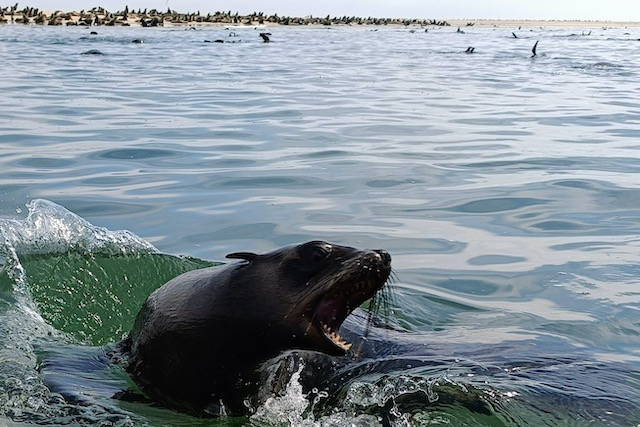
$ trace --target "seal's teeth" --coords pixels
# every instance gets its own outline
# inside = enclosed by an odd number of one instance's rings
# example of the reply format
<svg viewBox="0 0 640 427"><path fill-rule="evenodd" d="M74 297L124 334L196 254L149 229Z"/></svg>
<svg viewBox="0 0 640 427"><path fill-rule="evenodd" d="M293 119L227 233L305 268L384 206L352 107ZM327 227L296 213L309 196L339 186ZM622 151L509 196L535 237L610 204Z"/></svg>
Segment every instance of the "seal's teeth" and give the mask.
<svg viewBox="0 0 640 427"><path fill-rule="evenodd" d="M338 331L332 331L330 327L321 321L321 325L325 333L330 340L336 345L345 351L350 350L352 344L345 341L343 337L339 335Z"/></svg>

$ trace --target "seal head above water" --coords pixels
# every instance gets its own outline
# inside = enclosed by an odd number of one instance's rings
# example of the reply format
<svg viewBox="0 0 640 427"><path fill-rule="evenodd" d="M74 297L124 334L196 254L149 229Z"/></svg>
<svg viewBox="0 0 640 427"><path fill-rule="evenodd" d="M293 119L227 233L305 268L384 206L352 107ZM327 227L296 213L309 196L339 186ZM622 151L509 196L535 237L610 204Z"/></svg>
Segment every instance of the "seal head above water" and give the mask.
<svg viewBox="0 0 640 427"><path fill-rule="evenodd" d="M140 388L151 398L169 407L202 415L224 413L238 414L247 411L242 402L258 387L256 369L259 364L287 350L311 350L337 356L346 354L350 346L338 333L341 324L353 310L376 294L385 285L391 270L391 257L383 250L363 251L319 241L283 248L261 255L247 252L233 253L226 257L243 261L189 272L172 279L149 296L138 314L132 331L120 344L121 351L128 359L127 370Z"/></svg>

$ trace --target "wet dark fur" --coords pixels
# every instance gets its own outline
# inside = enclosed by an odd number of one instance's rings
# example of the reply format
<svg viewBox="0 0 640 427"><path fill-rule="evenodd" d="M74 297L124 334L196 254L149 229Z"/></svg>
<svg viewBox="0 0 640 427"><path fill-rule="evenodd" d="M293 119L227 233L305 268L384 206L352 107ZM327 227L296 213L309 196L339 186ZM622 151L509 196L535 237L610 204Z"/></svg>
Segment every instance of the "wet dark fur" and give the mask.
<svg viewBox="0 0 640 427"><path fill-rule="evenodd" d="M302 245L283 248L266 254L238 253L229 255L244 261L185 273L172 280L151 294L145 302L128 337L119 344L119 351L128 361L126 369L145 394L163 405L198 415L238 414L247 413L246 398L255 395L261 381L257 366L284 351L296 349L316 351L338 356L345 352L332 343L316 325L319 312L314 308L330 294L330 308L341 302L348 305L373 296L385 283L390 273L390 256L384 251L363 251L322 242L310 242ZM348 307L349 312L356 307Z"/></svg>

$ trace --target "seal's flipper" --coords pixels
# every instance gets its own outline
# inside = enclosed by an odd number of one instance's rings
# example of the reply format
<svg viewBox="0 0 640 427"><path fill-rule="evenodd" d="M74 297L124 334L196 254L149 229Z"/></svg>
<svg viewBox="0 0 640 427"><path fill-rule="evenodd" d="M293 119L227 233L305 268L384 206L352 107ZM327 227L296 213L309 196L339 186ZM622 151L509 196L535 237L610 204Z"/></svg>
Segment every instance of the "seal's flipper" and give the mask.
<svg viewBox="0 0 640 427"><path fill-rule="evenodd" d="M227 253L226 258L231 259L241 259L246 260L250 262L257 258L259 255L249 252L237 252L235 253L228 254Z"/></svg>

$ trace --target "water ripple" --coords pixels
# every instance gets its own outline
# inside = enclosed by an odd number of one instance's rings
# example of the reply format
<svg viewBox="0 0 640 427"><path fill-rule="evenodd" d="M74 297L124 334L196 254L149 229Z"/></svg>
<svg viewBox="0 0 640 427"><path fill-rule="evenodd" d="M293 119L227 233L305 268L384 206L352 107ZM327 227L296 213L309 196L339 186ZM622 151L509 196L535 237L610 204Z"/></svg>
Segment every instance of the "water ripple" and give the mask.
<svg viewBox="0 0 640 427"><path fill-rule="evenodd" d="M0 104L0 216L15 218L29 199L42 198L58 202L92 223L114 229L128 228L163 251L219 260L232 251L264 251L305 240L321 238L358 247L383 247L392 253L399 291L396 317L408 329L439 335L443 342L478 338L493 343L529 337L539 349L562 339L577 344L599 360L637 361L639 300L637 286L640 225L640 176L638 92L640 53L625 29L594 29L589 37L561 28L521 31L517 40L501 28L468 28L463 36L450 27L411 32L404 28L273 28L272 43L262 43L255 28L236 28L238 43L204 43L229 34L224 28L181 29L101 28L91 37L85 28L0 26L0 54L3 70ZM2 289L0 308L7 309L10 296ZM540 39L537 58L531 58L531 46ZM90 48L105 55L81 55ZM473 55L463 53L468 46L476 47Z"/></svg>

